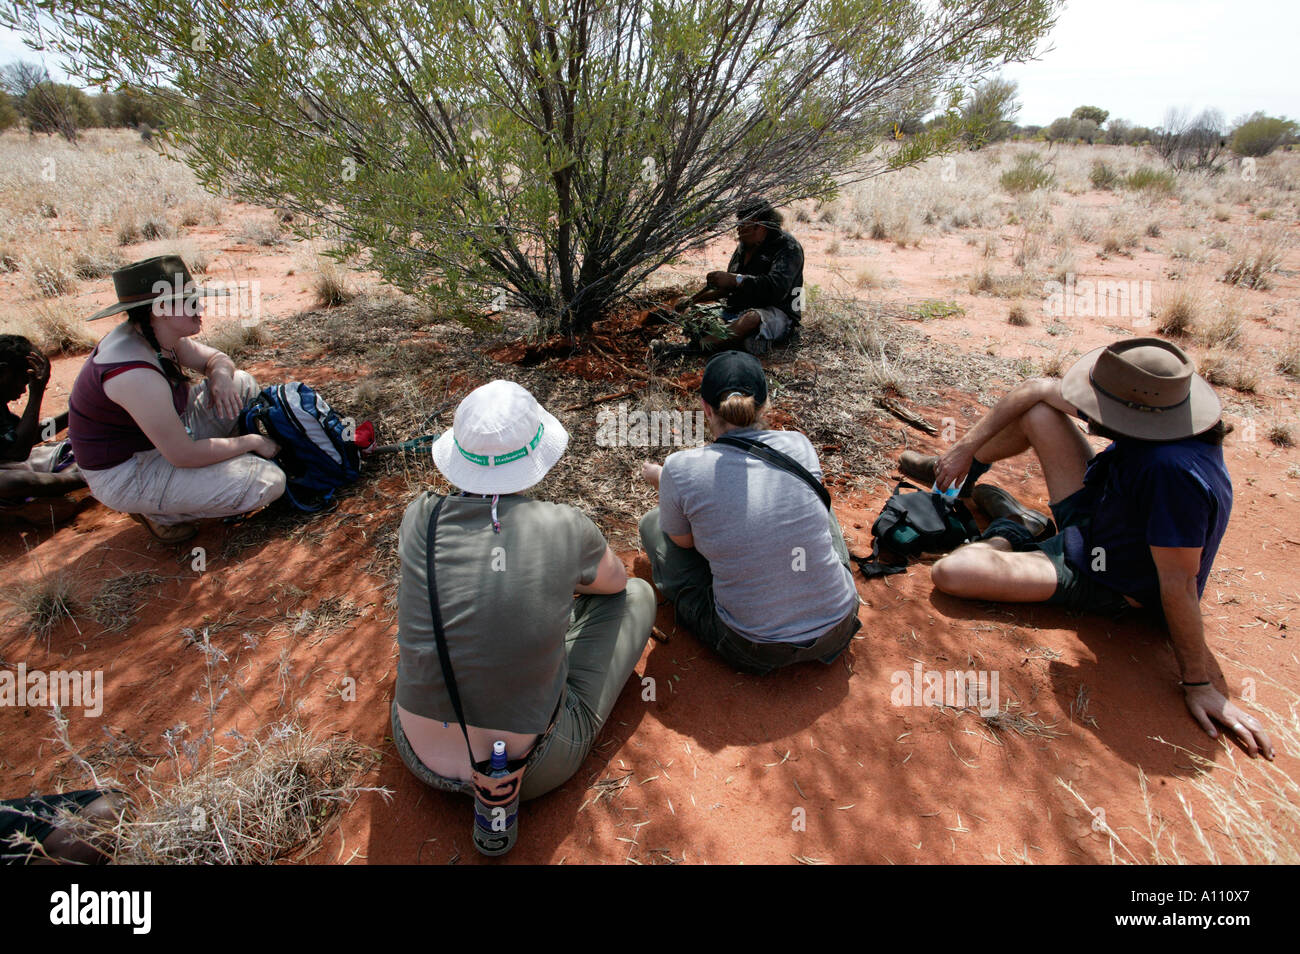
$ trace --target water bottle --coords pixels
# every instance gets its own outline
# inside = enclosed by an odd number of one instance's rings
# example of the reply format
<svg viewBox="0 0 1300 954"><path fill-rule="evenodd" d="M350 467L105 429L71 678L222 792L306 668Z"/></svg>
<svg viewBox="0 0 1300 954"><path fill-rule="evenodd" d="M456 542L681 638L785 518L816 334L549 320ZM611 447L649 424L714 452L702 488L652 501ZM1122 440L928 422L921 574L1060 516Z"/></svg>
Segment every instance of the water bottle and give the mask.
<svg viewBox="0 0 1300 954"><path fill-rule="evenodd" d="M932 492L940 494L950 500L955 500L958 496L962 482L954 482L950 487L945 490L941 490L936 483L932 485Z"/></svg>
<svg viewBox="0 0 1300 954"><path fill-rule="evenodd" d="M475 794L473 840L476 848L482 855L497 856L507 853L517 840L519 795L517 790L514 797L508 804L489 805ZM504 741L498 740L493 743L489 778L501 778L508 776L506 747Z"/></svg>

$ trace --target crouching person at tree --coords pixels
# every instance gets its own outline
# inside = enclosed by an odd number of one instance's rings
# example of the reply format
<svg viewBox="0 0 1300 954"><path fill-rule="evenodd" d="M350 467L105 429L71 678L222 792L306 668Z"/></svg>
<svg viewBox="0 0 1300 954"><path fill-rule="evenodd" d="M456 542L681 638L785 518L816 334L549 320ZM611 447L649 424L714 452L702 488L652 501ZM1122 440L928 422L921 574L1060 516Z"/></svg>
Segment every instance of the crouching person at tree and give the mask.
<svg viewBox="0 0 1300 954"><path fill-rule="evenodd" d="M258 434L238 434L238 415L258 393L257 382L223 353L192 339L202 328L201 288L197 287L180 257L163 255L131 265L112 273L119 302L93 315L89 321L124 312L128 318L103 338L83 365L71 394L69 429L75 455L94 497L110 508L130 514L158 539L173 544L193 537L198 519L232 516L260 509L284 494L285 474L271 459L279 450L274 442ZM205 379L192 385L184 369L201 373Z"/></svg>
<svg viewBox="0 0 1300 954"><path fill-rule="evenodd" d="M434 464L457 491L445 497L425 492L408 507L400 531L399 666L391 719L395 745L412 774L436 789L473 794L473 763L487 763L498 741L511 765L526 763L520 790L523 800L538 797L565 783L583 763L650 637L656 605L652 587L638 579L628 579L623 566L593 522L574 507L531 499L522 492L538 483L563 454L569 434L518 384L498 380L474 390L457 408L452 428L433 445ZM439 627L446 647L445 666L439 651Z"/></svg>
<svg viewBox="0 0 1300 954"><path fill-rule="evenodd" d="M40 415L41 406L50 375L50 363L24 336L6 334L0 336L0 407L0 514L47 526L52 519L57 522L69 518L77 506L63 496L68 492L85 486L85 481L73 460L72 450L68 440L41 442L67 428L67 413L62 414L43 425ZM28 398L21 416L13 414L6 405L21 398L25 391Z"/></svg>
<svg viewBox="0 0 1300 954"><path fill-rule="evenodd" d="M1075 610L1113 615L1139 606L1167 627L1181 673L1181 687L1188 710L1207 733L1216 738L1215 722L1227 727L1250 755L1273 759L1274 747L1259 721L1235 705L1211 681L1212 657L1204 638L1200 599L1229 519L1233 493L1221 446L1228 429L1220 419L1220 401L1181 348L1160 339L1135 337L1086 354L1060 380L1038 379L1019 384L945 454L935 459L906 453L899 467L908 476L949 488L966 475L962 488L993 520L980 538L934 563L931 579L940 590L959 597L1010 602L1045 602ZM1029 451L1036 453L1045 477L1056 529L1045 515L1024 507L1002 488L976 483L991 463ZM1096 454L1070 416L1082 417L1091 433L1113 440L1105 450Z"/></svg>
<svg viewBox="0 0 1300 954"><path fill-rule="evenodd" d="M847 646L860 625L857 615L858 599L850 570L848 550L821 483L821 469L809 440L799 432L761 429L768 388L758 359L733 350L710 359L700 387L702 411L715 441L706 447L675 452L661 465L645 463L642 476L658 488L660 504L640 521L640 534L658 589L673 602L679 621L738 670L759 674L802 661L832 662Z"/></svg>

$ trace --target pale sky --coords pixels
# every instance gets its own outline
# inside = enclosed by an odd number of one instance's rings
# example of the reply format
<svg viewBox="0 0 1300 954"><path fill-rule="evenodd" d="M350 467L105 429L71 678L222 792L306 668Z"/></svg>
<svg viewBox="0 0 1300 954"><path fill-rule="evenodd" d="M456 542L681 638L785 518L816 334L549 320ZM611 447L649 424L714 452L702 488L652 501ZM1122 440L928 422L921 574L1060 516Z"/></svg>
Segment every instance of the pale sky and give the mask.
<svg viewBox="0 0 1300 954"><path fill-rule="evenodd" d="M1229 122L1255 109L1300 120L1300 71L1296 64L1300 25L1300 2L1282 0L1070 0L1044 45L1051 48L1036 62L1006 65L1004 75L1018 82L1022 106L1018 123L1044 125L1082 105L1096 105L1138 125L1159 126L1171 106L1198 112L1204 108L1218 109ZM38 59L15 34L0 30L0 66L18 59ZM46 62L55 78L63 78L52 57Z"/></svg>

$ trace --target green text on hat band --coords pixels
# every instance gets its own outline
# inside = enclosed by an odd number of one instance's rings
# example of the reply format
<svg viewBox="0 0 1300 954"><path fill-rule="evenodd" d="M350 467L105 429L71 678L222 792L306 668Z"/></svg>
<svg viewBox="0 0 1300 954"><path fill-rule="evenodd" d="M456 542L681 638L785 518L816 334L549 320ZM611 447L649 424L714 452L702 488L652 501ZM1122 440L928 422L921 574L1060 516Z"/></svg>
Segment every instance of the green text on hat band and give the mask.
<svg viewBox="0 0 1300 954"><path fill-rule="evenodd" d="M465 450L453 436L453 443L460 454L466 459L475 464L482 466L497 466L509 463L527 456L539 443L543 433L544 424L539 424L536 435L526 446L502 455L492 456L474 454Z"/></svg>

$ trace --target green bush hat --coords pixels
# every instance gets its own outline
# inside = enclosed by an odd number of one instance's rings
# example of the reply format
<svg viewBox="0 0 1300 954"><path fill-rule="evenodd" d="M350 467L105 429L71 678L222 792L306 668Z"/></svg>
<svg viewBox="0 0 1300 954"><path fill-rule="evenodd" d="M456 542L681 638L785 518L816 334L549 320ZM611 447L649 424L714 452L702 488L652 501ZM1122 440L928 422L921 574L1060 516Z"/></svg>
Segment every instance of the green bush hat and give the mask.
<svg viewBox="0 0 1300 954"><path fill-rule="evenodd" d="M175 254L158 256L136 262L113 271L111 276L118 299L117 303L95 313L86 321L93 321L129 310L141 305L162 301L182 301L190 305L201 297L230 294L228 289L205 288L197 285L181 257Z"/></svg>

